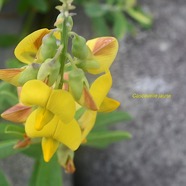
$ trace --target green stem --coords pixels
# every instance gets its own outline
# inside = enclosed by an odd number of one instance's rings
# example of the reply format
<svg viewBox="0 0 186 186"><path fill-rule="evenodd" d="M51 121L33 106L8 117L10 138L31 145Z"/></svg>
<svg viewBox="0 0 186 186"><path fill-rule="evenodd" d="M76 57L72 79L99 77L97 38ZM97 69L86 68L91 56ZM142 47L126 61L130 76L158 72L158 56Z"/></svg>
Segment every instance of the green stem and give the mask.
<svg viewBox="0 0 186 186"><path fill-rule="evenodd" d="M67 57L66 57L68 46L68 33L66 25L66 16L63 23L63 27L61 35L61 43L63 46L63 48L59 59L60 59L61 66L60 71L61 79L59 84L59 88L62 88L63 84L63 80L64 68Z"/></svg>

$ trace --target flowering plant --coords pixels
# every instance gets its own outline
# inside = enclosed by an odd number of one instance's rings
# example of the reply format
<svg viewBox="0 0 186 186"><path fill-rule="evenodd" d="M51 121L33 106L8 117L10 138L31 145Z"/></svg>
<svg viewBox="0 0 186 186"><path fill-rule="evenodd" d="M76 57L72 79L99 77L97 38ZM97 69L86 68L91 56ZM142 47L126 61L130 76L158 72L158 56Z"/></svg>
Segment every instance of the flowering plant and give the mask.
<svg viewBox="0 0 186 186"><path fill-rule="evenodd" d="M5 157L17 152L21 152L35 158L42 165L55 169L55 173L60 175L60 165L63 166L66 172L72 173L76 170L73 160L75 151L82 145L87 145L97 147L103 147L113 142L123 139L127 139L132 136L127 132L121 131L109 131L106 126L113 122L130 119L127 113L117 112L110 113L118 108L120 104L117 100L107 97L108 93L112 85L112 78L110 68L116 56L118 49L118 41L113 37L102 37L93 39L86 41L83 37L72 31L73 23L71 10L75 8L72 4L72 0L61 0L62 5L56 7L60 12L54 24L55 28L51 29L44 28L36 31L27 36L19 43L15 49L15 57L25 65L21 68L3 69L0 70L0 79L13 85L17 88L18 96L17 103L13 106L2 113L1 117L7 120L18 124L5 123L0 125L1 138L0 149L0 156ZM32 180L33 186L38 181L35 173L39 169L37 165ZM92 74L94 79L91 84L88 80L86 74ZM57 185L62 185L60 176L55 181ZM3 152L3 144L6 149L6 153ZM43 181L38 185L47 185ZM45 176L41 170L41 176ZM51 180L55 178L51 175Z"/></svg>

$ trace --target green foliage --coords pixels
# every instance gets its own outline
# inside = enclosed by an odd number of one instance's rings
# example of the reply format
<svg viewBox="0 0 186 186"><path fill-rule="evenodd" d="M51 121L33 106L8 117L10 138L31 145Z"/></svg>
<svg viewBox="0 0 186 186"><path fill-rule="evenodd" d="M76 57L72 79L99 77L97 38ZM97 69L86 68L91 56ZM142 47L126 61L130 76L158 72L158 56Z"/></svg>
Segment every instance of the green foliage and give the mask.
<svg viewBox="0 0 186 186"><path fill-rule="evenodd" d="M88 16L93 17L100 17L104 15L107 11L107 10L100 6L98 3L94 2L88 2L90 3L86 3L84 7L85 7L85 12Z"/></svg>
<svg viewBox="0 0 186 186"><path fill-rule="evenodd" d="M119 122L124 122L124 121L126 122L131 120L132 119L130 115L126 112L118 111L114 111L116 112L106 113L99 113L96 120L96 123L93 130L94 131L103 129L111 125L117 124Z"/></svg>
<svg viewBox="0 0 186 186"><path fill-rule="evenodd" d="M19 152L19 150L17 150L13 149L13 147L17 142L17 140L6 140L4 141L0 141L0 156L1 160L3 158L5 158L11 155L15 154Z"/></svg>
<svg viewBox="0 0 186 186"><path fill-rule="evenodd" d="M107 33L111 34L118 38L118 39L122 39L126 34L133 33L133 30L130 29L132 20L136 21L142 28L147 28L151 27L152 23L152 17L148 15L141 10L137 6L136 0L121 0L123 1L115 0L107 0L106 2L92 1L86 2L84 1L80 2L83 6L85 10L85 13L91 18L96 35L100 36L107 35Z"/></svg>
<svg viewBox="0 0 186 186"><path fill-rule="evenodd" d="M129 114L125 112L119 111L114 111L116 112L106 113L102 113L98 114L95 125L93 129L90 133L87 138L87 142L84 145L98 148L103 148L107 147L111 144L115 142L117 142L123 140L131 139L131 137L132 137L130 133L126 131L122 131L118 130L118 131L109 130L108 126L112 126L118 123L119 122L126 122L131 120L131 118Z"/></svg>
<svg viewBox="0 0 186 186"><path fill-rule="evenodd" d="M61 168L57 160L57 156L54 156L48 163L44 162L43 157L42 157L38 160L36 160L33 171L32 172L32 176L30 180L29 186L62 186L62 173Z"/></svg>
<svg viewBox="0 0 186 186"><path fill-rule="evenodd" d="M5 64L7 68L19 68L23 66L24 64L19 61L18 59L14 58L9 58L6 62Z"/></svg>
<svg viewBox="0 0 186 186"><path fill-rule="evenodd" d="M0 0L0 10L1 10L5 0Z"/></svg>
<svg viewBox="0 0 186 186"><path fill-rule="evenodd" d="M134 22L138 23L142 28L150 28L152 25L152 17L143 11L137 3L136 0L114 0L96 1L92 0L88 1L84 0L74 0L74 3L78 5L83 7L85 12L88 17L90 17L95 35L99 36L108 35L113 35L119 39L121 39L128 34L134 34L134 26L131 30L131 24L137 26ZM24 13L28 12L22 33L20 36L3 34L0 35L0 47L8 47L14 45L19 41L19 37L28 34L32 30L32 26L35 22L35 18L38 13L47 14L58 4L57 0L52 1L46 0L19 0L17 5L17 9L18 13L24 15ZM45 18L47 19L42 21L46 24L50 24L49 21L51 19ZM0 10L4 3L4 0L0 0Z"/></svg>
<svg viewBox="0 0 186 186"><path fill-rule="evenodd" d="M0 47L8 47L14 45L18 42L19 38L17 35L5 34L1 34L0 37Z"/></svg>
<svg viewBox="0 0 186 186"><path fill-rule="evenodd" d="M3 186L10 186L8 179L7 179L2 170L0 170L0 185Z"/></svg>
<svg viewBox="0 0 186 186"><path fill-rule="evenodd" d="M16 95L16 88L9 84L5 82L0 82L0 111L1 113L6 109L13 105L14 104L18 103L18 99Z"/></svg>
<svg viewBox="0 0 186 186"><path fill-rule="evenodd" d="M131 135L129 132L121 131L112 131L104 130L106 131L102 131L92 132L90 133L87 138L87 142L86 145L89 146L100 148L104 148L115 142L121 141L122 140L131 139L132 136Z"/></svg>

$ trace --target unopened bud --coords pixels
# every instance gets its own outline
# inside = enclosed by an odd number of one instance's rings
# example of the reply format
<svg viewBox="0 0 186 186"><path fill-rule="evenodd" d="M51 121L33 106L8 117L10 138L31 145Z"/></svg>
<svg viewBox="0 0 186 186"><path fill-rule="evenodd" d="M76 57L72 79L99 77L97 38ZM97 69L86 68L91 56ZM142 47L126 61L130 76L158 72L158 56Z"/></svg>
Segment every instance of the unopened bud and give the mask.
<svg viewBox="0 0 186 186"><path fill-rule="evenodd" d="M75 69L77 70L72 70L69 74L69 82L70 90L72 94L75 99L75 100L79 100L82 94L84 81L85 77L83 70L79 69Z"/></svg>
<svg viewBox="0 0 186 186"><path fill-rule="evenodd" d="M92 69L97 69L101 66L100 65L96 60L92 59L89 59L85 60L80 60L78 64L77 65L77 66L85 71Z"/></svg>
<svg viewBox="0 0 186 186"><path fill-rule="evenodd" d="M69 16L67 17L66 26L69 32L72 30L73 26L73 20L71 16Z"/></svg>
<svg viewBox="0 0 186 186"><path fill-rule="evenodd" d="M58 28L62 28L62 23L64 22L64 18L62 14L59 14L57 17L56 22L55 20L54 26L56 26Z"/></svg>
<svg viewBox="0 0 186 186"><path fill-rule="evenodd" d="M59 147L57 153L59 164L64 167L67 173L74 173L75 169L75 166L73 161L74 157L74 152L68 148L62 145L61 144L60 149Z"/></svg>
<svg viewBox="0 0 186 186"><path fill-rule="evenodd" d="M55 55L58 47L57 45L57 41L55 37L55 36L52 35L52 34L48 34L44 36L42 40L42 44L39 50L38 57L38 61L41 62L42 62L49 58L53 58Z"/></svg>
<svg viewBox="0 0 186 186"><path fill-rule="evenodd" d="M59 62L54 60L55 59L48 58L50 59L46 59L42 64L39 70L37 75L37 79L43 81L48 82L46 83L50 86L53 85L56 80L57 80L60 68L60 64Z"/></svg>
<svg viewBox="0 0 186 186"><path fill-rule="evenodd" d="M40 65L35 63L31 63L33 64L27 66L24 71L21 72L20 76L18 81L20 85L22 85L26 83L27 81L32 80L37 78L37 75L39 68Z"/></svg>
<svg viewBox="0 0 186 186"><path fill-rule="evenodd" d="M86 42L85 38L82 37L78 35L75 35L73 39L72 40L72 54L76 57L80 59L84 59L88 58L91 54L91 52L89 48L86 44Z"/></svg>

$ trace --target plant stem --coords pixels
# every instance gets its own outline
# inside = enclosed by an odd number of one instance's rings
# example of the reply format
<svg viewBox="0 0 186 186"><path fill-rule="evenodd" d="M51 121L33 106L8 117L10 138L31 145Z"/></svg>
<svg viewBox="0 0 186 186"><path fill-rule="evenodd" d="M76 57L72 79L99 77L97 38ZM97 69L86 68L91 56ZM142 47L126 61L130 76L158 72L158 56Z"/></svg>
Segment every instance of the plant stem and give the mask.
<svg viewBox="0 0 186 186"><path fill-rule="evenodd" d="M63 84L63 80L64 68L67 57L66 57L68 46L68 33L66 25L66 22L67 18L65 17L64 19L63 26L61 34L61 45L63 45L63 48L59 59L60 59L61 66L60 71L61 79L59 84L59 88L62 88Z"/></svg>

